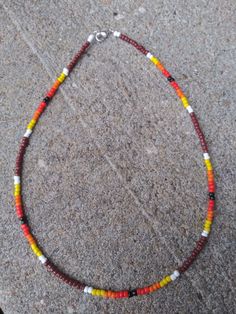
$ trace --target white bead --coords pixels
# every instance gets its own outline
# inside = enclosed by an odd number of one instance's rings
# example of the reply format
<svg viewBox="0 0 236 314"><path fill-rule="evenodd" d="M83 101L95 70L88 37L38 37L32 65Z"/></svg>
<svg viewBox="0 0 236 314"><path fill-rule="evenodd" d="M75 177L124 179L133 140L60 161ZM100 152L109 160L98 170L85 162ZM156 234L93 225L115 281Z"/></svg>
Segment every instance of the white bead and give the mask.
<svg viewBox="0 0 236 314"><path fill-rule="evenodd" d="M69 71L66 67L65 69L64 67L63 72L67 77L69 73Z"/></svg>
<svg viewBox="0 0 236 314"><path fill-rule="evenodd" d="M29 137L31 135L32 131L31 129L27 129L24 135L24 137Z"/></svg>
<svg viewBox="0 0 236 314"><path fill-rule="evenodd" d="M176 278L180 276L180 274L178 270L176 270L172 273L176 276Z"/></svg>
<svg viewBox="0 0 236 314"><path fill-rule="evenodd" d="M93 41L95 37L94 34L90 34L87 40L88 42L92 43L92 41Z"/></svg>
<svg viewBox="0 0 236 314"><path fill-rule="evenodd" d="M44 264L47 260L47 258L43 255L42 255L38 257L42 264Z"/></svg>
<svg viewBox="0 0 236 314"><path fill-rule="evenodd" d="M176 270L170 275L171 280L173 281L177 279L179 277L180 273Z"/></svg>
<svg viewBox="0 0 236 314"><path fill-rule="evenodd" d="M205 237L208 237L208 232L204 230L201 235Z"/></svg>
<svg viewBox="0 0 236 314"><path fill-rule="evenodd" d="M19 184L20 182L20 177L18 176L14 176L14 184Z"/></svg>
<svg viewBox="0 0 236 314"><path fill-rule="evenodd" d="M90 287L86 286L85 285L84 292L87 293L88 293L88 288Z"/></svg>
<svg viewBox="0 0 236 314"><path fill-rule="evenodd" d="M152 58L150 57L154 57L153 56L149 51L146 55L147 58L150 59Z"/></svg>
<svg viewBox="0 0 236 314"><path fill-rule="evenodd" d="M210 159L210 157L208 153L203 153L204 158L205 160Z"/></svg>
<svg viewBox="0 0 236 314"><path fill-rule="evenodd" d="M91 293L93 289L92 287L88 287L87 292L87 293L91 294Z"/></svg>
<svg viewBox="0 0 236 314"><path fill-rule="evenodd" d="M117 31L114 31L113 35L116 37L120 37L121 33Z"/></svg>
<svg viewBox="0 0 236 314"><path fill-rule="evenodd" d="M192 113L193 111L192 107L191 106L187 106L186 108L189 113Z"/></svg>

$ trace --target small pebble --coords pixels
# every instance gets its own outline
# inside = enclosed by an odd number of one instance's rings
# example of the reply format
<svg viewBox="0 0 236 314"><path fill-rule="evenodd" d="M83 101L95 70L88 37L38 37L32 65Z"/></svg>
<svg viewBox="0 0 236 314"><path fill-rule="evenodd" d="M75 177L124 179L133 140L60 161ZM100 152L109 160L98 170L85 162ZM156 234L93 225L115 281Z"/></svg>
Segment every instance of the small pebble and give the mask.
<svg viewBox="0 0 236 314"><path fill-rule="evenodd" d="M144 14L146 11L147 10L143 7L139 7L139 9L138 9L140 13Z"/></svg>
<svg viewBox="0 0 236 314"><path fill-rule="evenodd" d="M120 14L117 14L115 17L116 20L120 20L124 18L124 15Z"/></svg>

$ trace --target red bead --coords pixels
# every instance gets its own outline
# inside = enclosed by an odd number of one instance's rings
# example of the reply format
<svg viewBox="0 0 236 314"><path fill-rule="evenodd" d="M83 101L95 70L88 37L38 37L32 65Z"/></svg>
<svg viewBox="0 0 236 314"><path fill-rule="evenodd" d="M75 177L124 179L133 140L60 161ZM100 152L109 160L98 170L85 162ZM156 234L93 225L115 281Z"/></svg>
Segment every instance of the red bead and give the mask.
<svg viewBox="0 0 236 314"><path fill-rule="evenodd" d="M165 77L168 77L172 75L165 69L163 69L162 72Z"/></svg>
<svg viewBox="0 0 236 314"><path fill-rule="evenodd" d="M118 297L121 298L123 297L123 291L119 291L118 293Z"/></svg>
<svg viewBox="0 0 236 314"><path fill-rule="evenodd" d="M56 89L52 87L47 94L48 97L52 98L54 95L56 91Z"/></svg>
<svg viewBox="0 0 236 314"><path fill-rule="evenodd" d="M40 105L39 105L37 110L41 113L43 112L47 105L45 102L41 102Z"/></svg>
<svg viewBox="0 0 236 314"><path fill-rule="evenodd" d="M52 98L54 94L53 93L51 90L49 90L46 96Z"/></svg>
<svg viewBox="0 0 236 314"><path fill-rule="evenodd" d="M140 295L141 293L140 294L141 290L139 287L137 290L137 295Z"/></svg>
<svg viewBox="0 0 236 314"><path fill-rule="evenodd" d="M21 227L23 232L25 236L29 234L30 234L30 230L28 225L24 224L22 224Z"/></svg>
<svg viewBox="0 0 236 314"><path fill-rule="evenodd" d="M215 202L214 200L209 199L208 204L208 209L213 210L214 210L214 206Z"/></svg>
<svg viewBox="0 0 236 314"><path fill-rule="evenodd" d="M16 210L16 213L18 218L22 218L24 215L23 211L20 211Z"/></svg>
<svg viewBox="0 0 236 314"><path fill-rule="evenodd" d="M51 91L53 92L53 96L56 92L57 90L55 87L51 87Z"/></svg>
<svg viewBox="0 0 236 314"><path fill-rule="evenodd" d="M174 81L169 84L173 87L173 88L177 90L178 89L180 89L179 85Z"/></svg>
<svg viewBox="0 0 236 314"><path fill-rule="evenodd" d="M126 289L124 292L123 290L124 297L128 298L129 293Z"/></svg>

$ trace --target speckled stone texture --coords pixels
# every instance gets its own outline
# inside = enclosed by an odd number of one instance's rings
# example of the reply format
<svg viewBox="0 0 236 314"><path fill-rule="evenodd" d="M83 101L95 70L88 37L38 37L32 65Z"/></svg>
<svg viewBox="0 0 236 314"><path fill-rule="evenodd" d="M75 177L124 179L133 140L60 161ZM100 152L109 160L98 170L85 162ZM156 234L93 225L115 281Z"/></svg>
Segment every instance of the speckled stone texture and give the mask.
<svg viewBox="0 0 236 314"><path fill-rule="evenodd" d="M169 0L131 1L90 0L68 1L7 1L1 1L0 22L0 174L1 208L0 222L0 306L5 314L28 313L116 313L235 313L236 244L235 240L236 180L236 111L235 107L236 5L234 0L196 1ZM22 234L15 213L12 193L13 171L18 144L33 113L44 94L90 33L100 27L116 29L129 35L159 57L186 93L205 133L214 167L217 187L217 210L212 232L207 247L186 274L165 288L147 296L128 299L110 300L82 294L54 278L35 258ZM173 271L190 252L202 229L207 205L207 182L201 149L190 119L167 82L148 60L126 43L112 37L101 44L95 44L78 65L55 97L36 127L26 154L23 175L23 195L32 229L45 253L63 270L89 285L111 289L134 288L150 284Z"/></svg>

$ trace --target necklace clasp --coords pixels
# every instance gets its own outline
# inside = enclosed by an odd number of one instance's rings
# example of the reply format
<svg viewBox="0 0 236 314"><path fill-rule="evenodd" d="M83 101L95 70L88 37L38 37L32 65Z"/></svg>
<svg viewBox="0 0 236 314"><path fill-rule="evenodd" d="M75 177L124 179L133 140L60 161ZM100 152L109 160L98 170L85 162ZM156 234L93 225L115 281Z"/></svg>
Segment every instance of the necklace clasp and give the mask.
<svg viewBox="0 0 236 314"><path fill-rule="evenodd" d="M113 32L110 28L109 30L103 31L98 30L100 31L94 31L96 40L97 42L101 42L105 40L109 35L109 34Z"/></svg>

